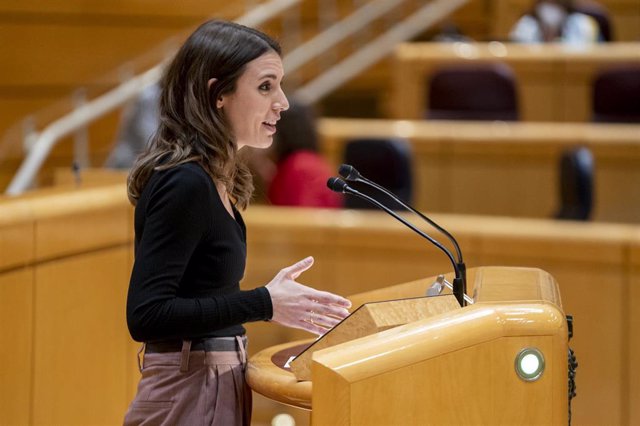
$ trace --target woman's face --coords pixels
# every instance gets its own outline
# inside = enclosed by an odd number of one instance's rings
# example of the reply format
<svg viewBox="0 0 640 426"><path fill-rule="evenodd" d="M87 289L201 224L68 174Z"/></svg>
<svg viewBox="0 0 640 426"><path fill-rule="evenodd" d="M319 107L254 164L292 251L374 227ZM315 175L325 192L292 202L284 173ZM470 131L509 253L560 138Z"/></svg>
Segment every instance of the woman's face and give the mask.
<svg viewBox="0 0 640 426"><path fill-rule="evenodd" d="M246 64L244 73L237 79L235 92L220 97L216 104L217 108L221 108L229 121L239 149L245 146L257 148L266 148L271 145L276 131L276 124L280 117L280 113L289 107L288 101L281 87L281 83L284 75L283 66L280 56L274 52L268 52Z"/></svg>

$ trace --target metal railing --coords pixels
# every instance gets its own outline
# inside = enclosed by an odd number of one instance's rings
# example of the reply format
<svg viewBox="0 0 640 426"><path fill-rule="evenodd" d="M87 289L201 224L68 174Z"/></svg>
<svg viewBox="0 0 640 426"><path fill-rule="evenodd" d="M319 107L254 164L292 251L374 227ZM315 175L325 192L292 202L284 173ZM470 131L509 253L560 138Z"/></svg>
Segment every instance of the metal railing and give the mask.
<svg viewBox="0 0 640 426"><path fill-rule="evenodd" d="M372 41L295 92L296 98L303 102L314 103L350 80L364 70L391 53L397 44L415 37L426 29L469 1L467 0L435 0L424 6L403 21L395 25L388 31ZM379 7L370 13L384 13L385 7ZM398 3L392 0L388 0L380 3ZM330 35L322 35L327 39L334 41ZM334 30L337 34L343 27ZM304 49L303 45L298 49Z"/></svg>
<svg viewBox="0 0 640 426"><path fill-rule="evenodd" d="M166 61L129 80L105 94L83 104L67 115L51 123L40 133L33 131L25 136L25 147L30 151L5 192L9 195L17 195L29 188L45 160L57 142L65 137L78 132L94 121L138 96L148 87L158 82ZM303 102L314 103L345 83L384 57L390 54L396 44L411 39L469 1L467 0L435 0L424 5L380 36L367 43L360 40L362 46L338 64L328 66L326 71L294 91L294 97ZM287 73L295 75L295 71L327 52L331 52L334 47L350 37L356 37L376 20L381 18L410 0L372 0L366 3L354 0L354 9L351 14L327 27L327 17L319 13L320 27L324 27L320 33L293 49L283 60ZM236 21L245 25L255 27L300 5L301 0L273 0L256 6ZM335 0L331 5L321 4L335 14ZM295 31L300 31L301 24L293 25ZM290 39L299 39L299 33ZM302 19L298 10L297 19Z"/></svg>
<svg viewBox="0 0 640 426"><path fill-rule="evenodd" d="M84 103L69 114L51 123L41 132L35 132L25 137L29 142L25 144L29 150L27 156L20 166L16 174L10 183L5 193L9 195L17 195L29 188L42 165L57 142L63 138L75 132L141 94L147 87L156 83L160 80L166 61L163 62L140 75L130 79L114 89L90 101ZM237 20L241 24L253 27L257 26L299 3L302 0L272 0L272 1L258 5Z"/></svg>

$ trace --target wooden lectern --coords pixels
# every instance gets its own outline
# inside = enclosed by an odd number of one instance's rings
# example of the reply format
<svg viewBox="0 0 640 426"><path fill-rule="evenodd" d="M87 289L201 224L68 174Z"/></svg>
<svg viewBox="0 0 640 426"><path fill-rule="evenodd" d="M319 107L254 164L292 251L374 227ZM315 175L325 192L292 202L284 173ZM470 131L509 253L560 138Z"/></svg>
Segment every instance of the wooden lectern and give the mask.
<svg viewBox="0 0 640 426"><path fill-rule="evenodd" d="M557 283L549 274L539 269L503 267L483 267L468 270L468 284L475 303L462 308L451 303L452 296L447 295L424 298L427 289L435 278L406 283L352 296L354 313L321 338L311 342L296 342L269 348L251 358L247 372L248 383L255 391L280 402L312 410L311 421L313 425L455 425L472 424L510 425L541 424L566 425L568 421L568 332ZM291 362L290 356L299 356Z"/></svg>

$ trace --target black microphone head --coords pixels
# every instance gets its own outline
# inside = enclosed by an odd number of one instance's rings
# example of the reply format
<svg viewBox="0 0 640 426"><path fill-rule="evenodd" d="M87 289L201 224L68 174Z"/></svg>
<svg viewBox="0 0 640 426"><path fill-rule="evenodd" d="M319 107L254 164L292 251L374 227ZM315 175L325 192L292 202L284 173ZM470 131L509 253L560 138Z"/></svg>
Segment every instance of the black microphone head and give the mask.
<svg viewBox="0 0 640 426"><path fill-rule="evenodd" d="M344 179L349 180L355 180L361 177L360 173L351 165L346 164L342 164L339 168L339 173Z"/></svg>
<svg viewBox="0 0 640 426"><path fill-rule="evenodd" d="M328 179L327 183L327 187L333 191L335 192L344 193L348 185L345 181L337 177L332 177Z"/></svg>

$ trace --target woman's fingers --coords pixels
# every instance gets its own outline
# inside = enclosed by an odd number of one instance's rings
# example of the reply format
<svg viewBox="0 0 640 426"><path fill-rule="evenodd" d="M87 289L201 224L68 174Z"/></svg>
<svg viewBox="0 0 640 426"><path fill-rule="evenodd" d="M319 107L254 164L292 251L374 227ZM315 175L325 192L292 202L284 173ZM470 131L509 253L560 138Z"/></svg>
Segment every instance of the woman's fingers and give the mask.
<svg viewBox="0 0 640 426"><path fill-rule="evenodd" d="M301 320L300 324L301 324L300 328L317 335L323 335L336 325L339 321L331 317L327 317L319 316L313 313L309 313L305 318Z"/></svg>
<svg viewBox="0 0 640 426"><path fill-rule="evenodd" d="M266 286L272 298L273 312L272 320L283 325L301 329L321 336L350 314L347 308L351 307L351 302L343 297L324 291L319 291L296 282L295 279L312 266L314 262L313 257L307 257L293 265L283 268L273 280Z"/></svg>
<svg viewBox="0 0 640 426"><path fill-rule="evenodd" d="M313 302L307 310L308 312L312 312L318 315L326 316L330 316L341 320L349 315L349 311L345 308L339 306L333 305L327 305L319 303L315 303Z"/></svg>
<svg viewBox="0 0 640 426"><path fill-rule="evenodd" d="M335 305L343 307L347 309L351 307L351 302L347 299L338 295L332 293L310 289L313 293L308 296L313 302L321 303L327 305Z"/></svg>
<svg viewBox="0 0 640 426"><path fill-rule="evenodd" d="M312 266L314 262L314 257L310 256L292 265L281 270L285 277L295 280L303 272L307 270Z"/></svg>
<svg viewBox="0 0 640 426"><path fill-rule="evenodd" d="M304 329L319 335L324 334L343 320L350 313L345 309L340 307L316 303L308 310L302 314L301 321L308 324L304 325Z"/></svg>
<svg viewBox="0 0 640 426"><path fill-rule="evenodd" d="M306 316L304 320L309 322L323 327L328 329L332 328L341 322L343 320L338 318L330 316L323 315L312 312Z"/></svg>

